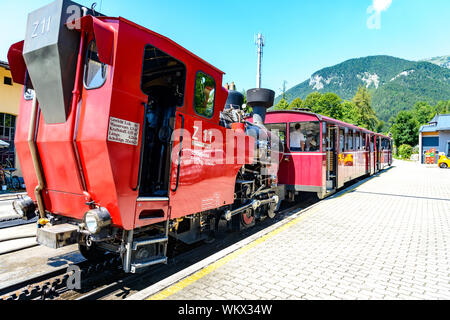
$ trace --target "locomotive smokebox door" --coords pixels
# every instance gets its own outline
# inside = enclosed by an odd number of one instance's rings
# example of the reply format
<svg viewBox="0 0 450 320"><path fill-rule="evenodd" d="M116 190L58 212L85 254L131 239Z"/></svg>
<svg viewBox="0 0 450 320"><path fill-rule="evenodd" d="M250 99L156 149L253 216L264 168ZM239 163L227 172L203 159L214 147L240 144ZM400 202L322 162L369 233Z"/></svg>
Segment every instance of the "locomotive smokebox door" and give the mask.
<svg viewBox="0 0 450 320"><path fill-rule="evenodd" d="M46 123L50 124L65 123L69 113L70 102L74 85L78 50L80 39L80 33L70 29L70 23L82 16L82 7L74 2L66 0L58 0L29 14L27 24L23 53L24 59Z"/></svg>

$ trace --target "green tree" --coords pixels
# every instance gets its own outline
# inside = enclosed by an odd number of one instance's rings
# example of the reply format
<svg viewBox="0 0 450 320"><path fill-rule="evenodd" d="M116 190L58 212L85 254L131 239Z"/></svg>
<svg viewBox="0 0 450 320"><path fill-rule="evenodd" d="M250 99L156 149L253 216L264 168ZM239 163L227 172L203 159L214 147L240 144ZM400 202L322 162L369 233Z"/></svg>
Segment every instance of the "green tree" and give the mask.
<svg viewBox="0 0 450 320"><path fill-rule="evenodd" d="M448 101L439 101L435 107L434 108L436 113L445 114L450 114L450 100L446 100Z"/></svg>
<svg viewBox="0 0 450 320"><path fill-rule="evenodd" d="M385 131L386 127L386 123L384 121L380 120L379 120L376 126L375 132L376 131L378 133L386 133Z"/></svg>
<svg viewBox="0 0 450 320"><path fill-rule="evenodd" d="M274 109L277 110L288 110L289 108L289 104L285 99L281 99L278 103L278 104L274 106Z"/></svg>
<svg viewBox="0 0 450 320"><path fill-rule="evenodd" d="M357 122L358 110L357 110L355 105L350 101L344 101L341 106L342 110L342 118L338 120L341 120L349 123L356 124Z"/></svg>
<svg viewBox="0 0 450 320"><path fill-rule="evenodd" d="M398 149L398 155L401 156L402 159L410 159L413 152L413 147L407 144L403 144L405 145L401 145Z"/></svg>
<svg viewBox="0 0 450 320"><path fill-rule="evenodd" d="M409 145L413 147L417 145L419 141L419 133L418 135L419 128L419 124L415 118L413 112L409 111L400 111L397 116L394 124L391 129L396 146L398 147L405 144Z"/></svg>
<svg viewBox="0 0 450 320"><path fill-rule="evenodd" d="M321 93L317 92L312 92L314 93L310 93L306 98L303 103L303 108L307 108L313 111L316 110L317 110L318 106L319 106L322 95Z"/></svg>
<svg viewBox="0 0 450 320"><path fill-rule="evenodd" d="M316 112L320 114L334 118L340 120L343 118L342 100L337 94L333 93L326 93L321 96L321 98L319 102L319 107Z"/></svg>
<svg viewBox="0 0 450 320"><path fill-rule="evenodd" d="M353 103L354 103L358 112L357 119L357 125L361 126L373 131L375 130L378 123L378 119L372 107L372 99L371 95L366 87L360 85L356 94L353 99Z"/></svg>
<svg viewBox="0 0 450 320"><path fill-rule="evenodd" d="M419 125L427 124L430 120L431 121L434 116L436 112L434 107L425 102L417 102L414 106L412 110L413 114Z"/></svg>
<svg viewBox="0 0 450 320"><path fill-rule="evenodd" d="M291 103L289 106L289 108L290 110L299 109L303 107L303 101L299 98L295 98Z"/></svg>

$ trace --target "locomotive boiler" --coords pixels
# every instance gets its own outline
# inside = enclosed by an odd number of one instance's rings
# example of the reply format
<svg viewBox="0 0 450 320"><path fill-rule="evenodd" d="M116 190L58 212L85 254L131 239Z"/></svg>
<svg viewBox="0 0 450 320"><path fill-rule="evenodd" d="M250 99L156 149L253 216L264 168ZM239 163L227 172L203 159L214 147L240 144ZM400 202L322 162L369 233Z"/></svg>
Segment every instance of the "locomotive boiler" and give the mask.
<svg viewBox="0 0 450 320"><path fill-rule="evenodd" d="M28 197L14 203L15 210L25 218L39 215L37 240L40 244L56 248L78 243L80 251L89 261L103 259L105 251L121 255L124 272L132 272L153 265L167 262L168 241L180 241L190 244L210 238L221 220L226 220L231 229L250 228L258 219L273 218L285 192L277 183L277 172L283 149L277 135L270 132L263 124L266 109L273 105L274 91L254 88L247 93L247 101L254 111L254 119L246 119L239 94L222 88L223 72L169 39L123 18L107 17L67 0L58 0L29 14L25 40L11 46L8 56L14 81L24 85L16 131L15 143L27 188Z"/></svg>

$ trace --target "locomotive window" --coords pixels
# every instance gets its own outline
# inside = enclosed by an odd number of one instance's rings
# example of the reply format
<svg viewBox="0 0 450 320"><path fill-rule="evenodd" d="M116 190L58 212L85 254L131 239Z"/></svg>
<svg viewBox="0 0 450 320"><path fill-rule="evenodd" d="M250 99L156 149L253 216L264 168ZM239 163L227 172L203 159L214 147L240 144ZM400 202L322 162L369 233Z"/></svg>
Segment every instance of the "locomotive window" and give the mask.
<svg viewBox="0 0 450 320"><path fill-rule="evenodd" d="M285 153L287 150L287 124L283 123L281 124L265 124L266 128L279 136L280 140L280 141L283 145L283 148L281 148L280 147L280 151L283 149Z"/></svg>
<svg viewBox="0 0 450 320"><path fill-rule="evenodd" d="M202 72L198 72L196 76L195 88L194 103L194 109L196 113L202 116L209 118L213 117L214 111L215 91L216 87L215 80L211 76L207 75Z"/></svg>
<svg viewBox="0 0 450 320"><path fill-rule="evenodd" d="M159 104L165 104L164 107L179 107L184 105L186 74L186 65L155 47L151 45L146 45L144 53L143 69L142 73L141 88L144 93L149 96L150 100Z"/></svg>
<svg viewBox="0 0 450 320"><path fill-rule="evenodd" d="M298 123L291 123L289 128L290 134L290 152L320 152L320 122L300 122Z"/></svg>
<svg viewBox="0 0 450 320"><path fill-rule="evenodd" d="M26 76L24 88L24 92L23 92L25 101L26 100L32 100L34 97L35 92L34 92L28 72L26 72Z"/></svg>
<svg viewBox="0 0 450 320"><path fill-rule="evenodd" d="M88 47L86 60L85 65L84 84L87 89L94 89L99 88L105 83L106 79L107 67L104 63L100 62L99 56L98 55L97 48L95 40L90 42Z"/></svg>

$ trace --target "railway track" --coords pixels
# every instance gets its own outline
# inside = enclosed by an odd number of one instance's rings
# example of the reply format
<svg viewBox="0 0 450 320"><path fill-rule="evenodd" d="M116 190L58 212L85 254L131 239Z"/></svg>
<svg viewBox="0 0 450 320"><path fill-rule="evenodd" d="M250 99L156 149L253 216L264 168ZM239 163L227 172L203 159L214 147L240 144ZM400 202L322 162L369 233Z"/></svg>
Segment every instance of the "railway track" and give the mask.
<svg viewBox="0 0 450 320"><path fill-rule="evenodd" d="M37 223L38 219L37 217L33 219L27 221L20 219L22 218L15 218L17 217L6 220L0 220L0 229L3 229L15 227L23 225L25 225Z"/></svg>
<svg viewBox="0 0 450 320"><path fill-rule="evenodd" d="M158 265L145 270L145 272L131 275L122 272L120 259L114 256L106 256L105 261L96 264L86 261L61 268L52 272L35 276L0 289L0 300L93 300L108 299L121 300L140 290L169 276L205 258L282 220L297 211L314 204L317 200L307 198L306 202L282 209L275 219L262 221L253 228L236 233L220 232L216 235L216 240L212 243L205 243L189 246L180 243L176 244L170 257L168 265ZM74 276L73 271L74 267L79 270L81 277L81 290L69 289L67 284Z"/></svg>

